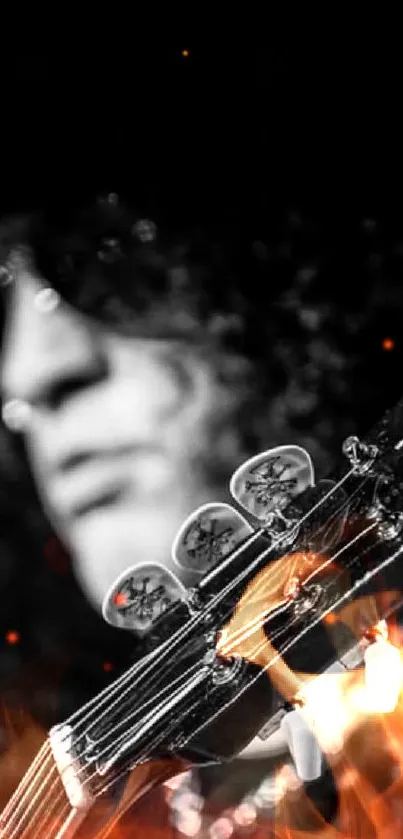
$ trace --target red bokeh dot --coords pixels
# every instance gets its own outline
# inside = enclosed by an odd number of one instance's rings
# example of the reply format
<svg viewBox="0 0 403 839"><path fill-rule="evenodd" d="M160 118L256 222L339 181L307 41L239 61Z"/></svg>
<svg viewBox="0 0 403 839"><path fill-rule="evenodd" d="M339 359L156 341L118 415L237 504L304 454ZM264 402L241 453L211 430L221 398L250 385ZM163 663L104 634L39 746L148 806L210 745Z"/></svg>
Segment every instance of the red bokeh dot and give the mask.
<svg viewBox="0 0 403 839"><path fill-rule="evenodd" d="M395 342L392 338L386 337L388 338L384 338L382 342L382 346L383 350L388 351L389 351L393 350L395 346Z"/></svg>
<svg viewBox="0 0 403 839"><path fill-rule="evenodd" d="M20 639L20 634L15 630L11 630L6 633L5 639L6 641L9 645L15 645L19 643Z"/></svg>
<svg viewBox="0 0 403 839"><path fill-rule="evenodd" d="M105 661L103 664L103 670L106 672L110 672L112 671L114 666L112 662L108 661Z"/></svg>
<svg viewBox="0 0 403 839"><path fill-rule="evenodd" d="M122 592L117 592L114 596L113 601L115 606L121 606L126 604L128 599L126 594Z"/></svg>

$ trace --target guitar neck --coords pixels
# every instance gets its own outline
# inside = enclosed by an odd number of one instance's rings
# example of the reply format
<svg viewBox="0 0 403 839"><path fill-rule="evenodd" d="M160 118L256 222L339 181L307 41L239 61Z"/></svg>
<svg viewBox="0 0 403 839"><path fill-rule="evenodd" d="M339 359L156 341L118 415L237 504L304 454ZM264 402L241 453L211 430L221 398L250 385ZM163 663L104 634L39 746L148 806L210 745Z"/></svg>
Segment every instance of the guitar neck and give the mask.
<svg viewBox="0 0 403 839"><path fill-rule="evenodd" d="M185 762L175 758L164 760L151 760L136 767L128 773L125 784L118 801L113 797L107 797L94 801L81 801L79 807L72 806L63 783L60 770L55 760L50 742L48 739L40 750L0 816L0 839L52 839L80 839L80 835L86 839L106 839L127 810L157 785L186 769Z"/></svg>
<svg viewBox="0 0 403 839"><path fill-rule="evenodd" d="M0 837L17 839L22 836L26 839L32 839L45 835L51 839L73 836L72 827L73 815L77 826L80 818L82 822L83 815L74 812L68 798L52 752L49 740L46 740L0 816Z"/></svg>

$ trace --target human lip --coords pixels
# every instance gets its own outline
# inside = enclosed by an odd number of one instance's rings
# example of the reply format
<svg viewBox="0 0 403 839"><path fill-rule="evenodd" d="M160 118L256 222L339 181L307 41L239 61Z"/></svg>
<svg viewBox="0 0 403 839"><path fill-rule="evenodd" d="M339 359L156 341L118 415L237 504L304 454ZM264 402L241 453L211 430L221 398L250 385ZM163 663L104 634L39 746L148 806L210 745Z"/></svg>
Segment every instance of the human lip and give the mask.
<svg viewBox="0 0 403 839"><path fill-rule="evenodd" d="M130 480L128 454L133 455L133 447L121 449L71 453L63 459L54 473L51 482L51 495L55 508L70 520L80 519L90 512L111 506L129 491Z"/></svg>

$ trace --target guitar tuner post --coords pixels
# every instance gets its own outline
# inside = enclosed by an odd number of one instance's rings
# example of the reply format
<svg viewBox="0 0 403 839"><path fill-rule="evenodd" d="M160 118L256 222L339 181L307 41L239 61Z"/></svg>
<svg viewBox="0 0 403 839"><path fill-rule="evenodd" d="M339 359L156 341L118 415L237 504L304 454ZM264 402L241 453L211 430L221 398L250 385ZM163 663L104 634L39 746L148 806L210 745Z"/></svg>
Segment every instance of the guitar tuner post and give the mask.
<svg viewBox="0 0 403 839"><path fill-rule="evenodd" d="M219 656L215 655L215 657L212 668L212 679L213 685L217 687L231 683L236 684L239 677L243 669L244 661L241 656L234 655L227 659L220 658Z"/></svg>
<svg viewBox="0 0 403 839"><path fill-rule="evenodd" d="M207 604L207 600L196 586L187 590L185 598L185 602L191 617L197 617L205 608ZM203 623L208 626L212 621L213 617L210 612L206 612L203 618Z"/></svg>
<svg viewBox="0 0 403 839"><path fill-rule="evenodd" d="M369 444L361 442L357 436L352 435L346 438L342 446L342 451L349 461L354 473L361 476L367 474L370 470L375 460L379 453L378 447L374 444Z"/></svg>
<svg viewBox="0 0 403 839"><path fill-rule="evenodd" d="M294 543L298 536L300 527L298 518L293 517L287 518L280 508L275 508L264 525L264 530L269 538L282 541L280 542L285 546L289 546Z"/></svg>

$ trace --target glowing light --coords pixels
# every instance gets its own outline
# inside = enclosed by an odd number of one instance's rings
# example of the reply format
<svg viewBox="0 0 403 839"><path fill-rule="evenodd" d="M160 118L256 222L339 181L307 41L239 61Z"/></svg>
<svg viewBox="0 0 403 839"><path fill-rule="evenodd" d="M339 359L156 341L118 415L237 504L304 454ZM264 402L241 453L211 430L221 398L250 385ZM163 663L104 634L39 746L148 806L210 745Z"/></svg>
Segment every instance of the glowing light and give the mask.
<svg viewBox="0 0 403 839"><path fill-rule="evenodd" d="M385 620L381 620L367 631L365 634L365 638L370 641L375 641L380 639L387 640L389 635L387 622Z"/></svg>
<svg viewBox="0 0 403 839"><path fill-rule="evenodd" d="M34 299L34 305L37 310L43 313L48 313L53 311L60 305L60 297L57 291L50 287L45 287L38 291Z"/></svg>
<svg viewBox="0 0 403 839"><path fill-rule="evenodd" d="M114 605L119 606L126 605L128 599L126 594L122 592L117 592L114 596L113 601Z"/></svg>
<svg viewBox="0 0 403 839"><path fill-rule="evenodd" d="M20 639L20 635L17 631L13 630L9 630L11 631L8 631L5 637L6 642L10 645L15 645L19 643Z"/></svg>
<svg viewBox="0 0 403 839"><path fill-rule="evenodd" d="M275 799L279 801L290 791L296 791L302 788L302 781L299 780L292 766L286 763L277 773L275 779Z"/></svg>
<svg viewBox="0 0 403 839"><path fill-rule="evenodd" d="M245 800L234 810L233 818L237 825L241 827L248 827L252 825L255 821L257 817L257 811L255 805L251 801Z"/></svg>
<svg viewBox="0 0 403 839"><path fill-rule="evenodd" d="M185 50L187 49L183 50L182 51L182 57L186 57L185 58L189 57L190 53L189 50Z"/></svg>
<svg viewBox="0 0 403 839"><path fill-rule="evenodd" d="M164 782L164 788L171 790L175 790L179 788L186 780L190 780L189 772L183 772L171 778Z"/></svg>
<svg viewBox="0 0 403 839"><path fill-rule="evenodd" d="M113 663L109 661L105 661L103 665L103 670L106 672L110 672L112 671L114 667Z"/></svg>
<svg viewBox="0 0 403 839"><path fill-rule="evenodd" d="M300 591L301 586L299 578L293 575L287 583L284 590L284 596L288 599L292 600L296 599Z"/></svg>
<svg viewBox="0 0 403 839"><path fill-rule="evenodd" d="M213 839L230 839L234 831L234 826L230 819L225 817L221 817L214 822L211 826L209 830L209 836Z"/></svg>
<svg viewBox="0 0 403 839"><path fill-rule="evenodd" d="M399 650L381 636L377 641L370 645L364 654L365 666L365 693L363 698L367 709L370 713L391 713L396 709L403 683L403 667Z"/></svg>
<svg viewBox="0 0 403 839"><path fill-rule="evenodd" d="M182 813L178 813L174 823L176 827L183 835L191 837L196 836L199 832L202 825L202 818L199 812L190 810Z"/></svg>
<svg viewBox="0 0 403 839"><path fill-rule="evenodd" d="M324 618L324 622L329 625L333 625L337 623L338 619L336 614L334 613L328 613Z"/></svg>
<svg viewBox="0 0 403 839"><path fill-rule="evenodd" d="M382 342L382 346L383 350L387 351L391 351L395 348L395 344L394 340L388 337L384 338Z"/></svg>

